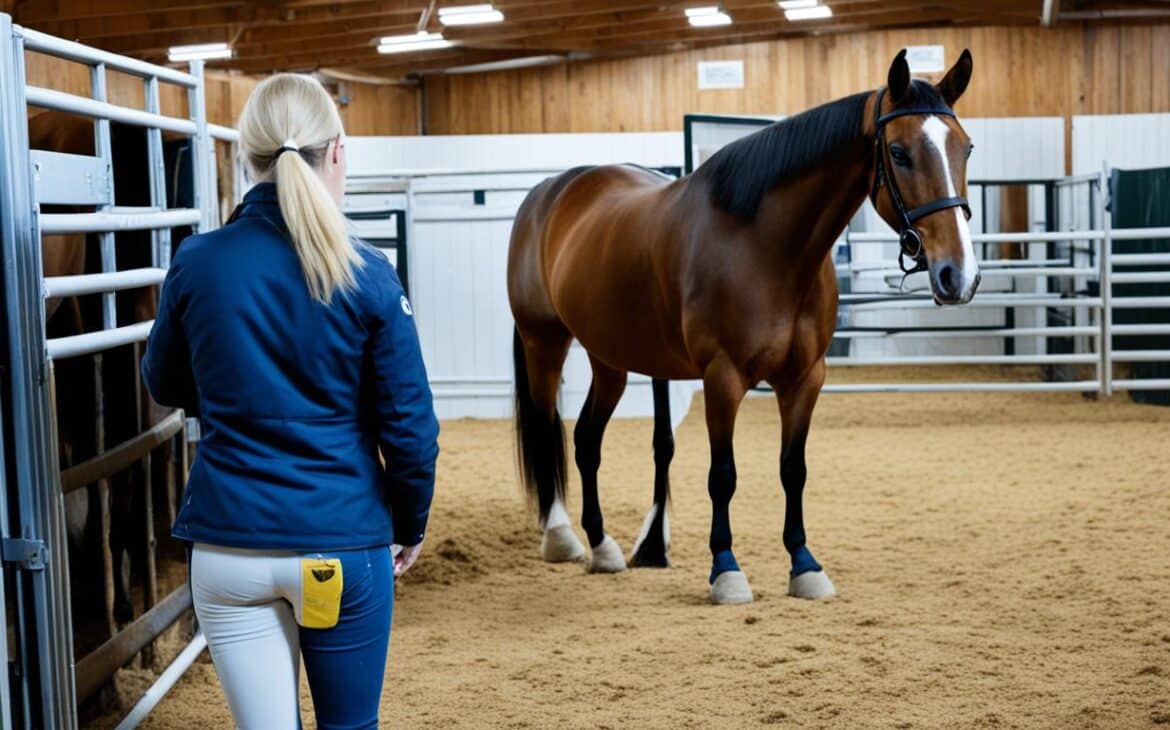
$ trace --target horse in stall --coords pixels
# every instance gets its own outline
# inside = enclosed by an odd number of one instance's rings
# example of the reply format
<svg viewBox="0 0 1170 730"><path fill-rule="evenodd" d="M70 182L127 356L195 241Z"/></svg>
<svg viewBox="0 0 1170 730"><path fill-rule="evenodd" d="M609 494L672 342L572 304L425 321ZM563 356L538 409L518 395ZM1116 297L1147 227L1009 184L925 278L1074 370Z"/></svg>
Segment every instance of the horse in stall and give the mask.
<svg viewBox="0 0 1170 730"><path fill-rule="evenodd" d="M95 454L94 425L95 418L92 371L81 359L67 359L54 364L54 387L59 465L63 470ZM99 509L96 490L92 489L72 491L64 499L70 550L71 592L77 604L86 606L88 612L99 613L102 603L88 602L83 598L101 595L101 563L91 560L88 565L82 558L100 555L100 535L96 534L97 524L88 518ZM93 124L60 112L42 112L29 117L29 145L34 149L89 155L94 153ZM44 277L79 275L86 272L87 242L85 234L44 234L41 238L42 268ZM48 299L45 303L45 324L47 337L62 337L80 334L86 330L79 298L71 297L66 299ZM41 206L41 212L79 212L74 206Z"/></svg>
<svg viewBox="0 0 1170 730"><path fill-rule="evenodd" d="M672 181L628 164L577 168L538 184L520 206L511 237L507 268L509 300L513 311L517 441L523 484L539 506L543 558L551 561L577 559L585 552L569 525L563 503L566 479L564 434L556 401L562 367L573 337L585 347L592 365L592 384L574 430L575 457L583 488L582 524L591 546L590 572L622 571L627 565L620 547L605 531L596 487L603 433L632 370L654 378L656 402L665 400L667 379L702 379L710 450L708 492L712 503L710 596L715 603L751 602L752 590L732 551L729 505L736 488L733 434L737 410L748 389L763 380L774 388L781 416L780 475L786 497L783 542L792 560L789 594L807 598L830 597L836 589L807 546L801 502L806 479L805 447L812 413L825 377L825 355L835 328L838 294L830 247L867 196L900 237L903 270L928 271L933 297L938 304L963 304L972 298L980 281L968 224L966 161L973 146L951 109L969 84L973 65L967 50L936 86L911 77L904 49L890 65L885 88L844 98L791 117L726 146L691 175ZM674 437L656 406L654 501L631 558L635 565L666 566L669 535L665 510Z"/></svg>
<svg viewBox="0 0 1170 730"><path fill-rule="evenodd" d="M148 480L142 463L110 477L110 555L113 577L112 620L124 624L135 615L130 587L135 568L143 565L146 547L144 500L137 496L144 484L165 484L167 458L152 460L153 478ZM70 543L70 573L76 607L75 620L91 621L106 613L102 569L101 507L95 484L66 495L66 518ZM61 470L97 455L95 377L91 357L77 357L54 362L56 417ZM133 346L123 346L103 353L102 396L106 449L116 445L163 419L169 411L155 405L137 379L139 351ZM118 205L149 205L145 133L141 130L114 125L112 130L115 188ZM29 118L30 148L87 155L94 154L93 121L60 112L42 112ZM46 277L88 273L102 270L96 237L76 234L41 236L43 271ZM46 301L46 332L51 337L69 336L102 328L100 295ZM118 326L153 319L157 297L154 286L117 293ZM129 231L117 233L117 268L121 270L151 266L150 232ZM62 212L79 212L77 207L57 207Z"/></svg>

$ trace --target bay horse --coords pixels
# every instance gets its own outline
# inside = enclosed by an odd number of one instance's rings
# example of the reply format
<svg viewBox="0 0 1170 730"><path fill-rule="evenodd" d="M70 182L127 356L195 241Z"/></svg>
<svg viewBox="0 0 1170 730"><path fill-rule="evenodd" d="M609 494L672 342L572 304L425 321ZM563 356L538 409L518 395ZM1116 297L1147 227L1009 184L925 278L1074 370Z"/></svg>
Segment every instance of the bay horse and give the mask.
<svg viewBox="0 0 1170 730"><path fill-rule="evenodd" d="M509 298L515 321L514 342L517 441L522 482L539 509L545 560L578 560L585 552L569 525L563 504L566 478L563 429L556 405L561 371L573 337L588 351L593 382L574 430L575 457L583 487L582 525L590 542L589 572L614 572L627 568L621 548L605 531L596 488L602 436L631 371L651 375L657 402L665 400L667 379L702 379L710 452L708 491L712 504L710 598L716 603L751 602L754 594L732 551L729 505L737 485L732 439L738 407L749 388L764 380L775 390L781 418L780 477L787 498L782 540L792 560L788 594L812 599L835 596L834 586L806 544L801 498L806 480L805 447L811 416L825 377L825 355L834 331L838 295L830 248L867 196L900 236L904 271L928 270L934 300L941 305L967 303L980 283L968 225L966 162L973 146L951 109L968 85L974 64L966 50L937 86L911 77L904 50L892 61L884 89L857 94L807 111L727 145L691 175L671 182L643 168L626 165L575 168L535 186L521 205L511 235L507 269ZM669 535L665 511L673 437L656 406L654 501L631 557L634 565L665 566Z"/></svg>

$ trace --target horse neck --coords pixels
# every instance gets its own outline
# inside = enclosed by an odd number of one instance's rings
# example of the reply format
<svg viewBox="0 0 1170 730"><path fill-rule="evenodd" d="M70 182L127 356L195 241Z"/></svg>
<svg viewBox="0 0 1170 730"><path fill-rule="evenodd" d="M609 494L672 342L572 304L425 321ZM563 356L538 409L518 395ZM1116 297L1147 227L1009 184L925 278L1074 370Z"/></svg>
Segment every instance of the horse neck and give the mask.
<svg viewBox="0 0 1170 730"><path fill-rule="evenodd" d="M795 282L811 282L839 236L865 199L872 176L872 140L860 136L855 149L846 151L836 159L817 166L768 193L762 201L755 224L757 243L776 271L792 273Z"/></svg>

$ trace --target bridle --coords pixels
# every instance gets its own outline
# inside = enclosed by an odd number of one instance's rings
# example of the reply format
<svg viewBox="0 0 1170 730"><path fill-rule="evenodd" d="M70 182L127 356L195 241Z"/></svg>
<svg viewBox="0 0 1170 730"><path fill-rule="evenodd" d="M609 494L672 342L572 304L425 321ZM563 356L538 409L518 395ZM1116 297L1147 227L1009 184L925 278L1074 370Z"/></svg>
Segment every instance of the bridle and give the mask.
<svg viewBox="0 0 1170 730"><path fill-rule="evenodd" d="M875 174L870 198L876 209L878 195L884 182L886 186L898 220L900 249L898 261L900 269L907 275L928 269L922 236L914 225L918 220L939 211L957 207L962 208L969 221L971 213L968 201L960 196L939 198L907 211L895 177L885 164L889 153L884 133L886 124L892 119L910 115L938 115L956 118L954 112L944 107L896 109L886 114L881 114L881 107L886 88L878 92L875 108ZM905 263L907 257L913 262L912 268Z"/></svg>

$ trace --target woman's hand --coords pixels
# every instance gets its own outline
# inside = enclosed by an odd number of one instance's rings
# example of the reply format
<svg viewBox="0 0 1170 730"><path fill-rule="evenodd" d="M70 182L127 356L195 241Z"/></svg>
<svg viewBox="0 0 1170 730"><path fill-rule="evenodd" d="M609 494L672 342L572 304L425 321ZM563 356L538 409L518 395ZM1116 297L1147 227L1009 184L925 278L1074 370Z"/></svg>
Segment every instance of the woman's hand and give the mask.
<svg viewBox="0 0 1170 730"><path fill-rule="evenodd" d="M421 553L423 542L420 542L413 546L400 546L396 545L392 546L393 557L394 576L396 579L409 570L414 564ZM396 552L394 548L398 549Z"/></svg>

